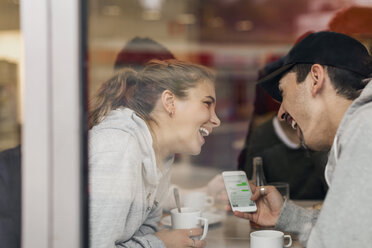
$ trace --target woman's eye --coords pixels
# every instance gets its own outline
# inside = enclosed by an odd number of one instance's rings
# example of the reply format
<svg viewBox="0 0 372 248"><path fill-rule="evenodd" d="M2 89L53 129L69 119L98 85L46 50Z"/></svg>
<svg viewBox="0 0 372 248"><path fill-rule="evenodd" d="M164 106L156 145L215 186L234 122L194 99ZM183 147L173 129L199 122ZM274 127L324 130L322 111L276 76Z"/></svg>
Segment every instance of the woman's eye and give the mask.
<svg viewBox="0 0 372 248"><path fill-rule="evenodd" d="M212 104L212 102L204 102L209 108Z"/></svg>

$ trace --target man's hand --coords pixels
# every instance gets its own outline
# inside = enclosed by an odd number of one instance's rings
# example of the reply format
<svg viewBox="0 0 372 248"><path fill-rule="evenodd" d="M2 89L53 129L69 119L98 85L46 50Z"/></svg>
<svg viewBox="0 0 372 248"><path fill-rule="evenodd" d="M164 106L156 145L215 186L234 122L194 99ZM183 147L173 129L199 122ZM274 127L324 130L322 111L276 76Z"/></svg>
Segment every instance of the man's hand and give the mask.
<svg viewBox="0 0 372 248"><path fill-rule="evenodd" d="M251 199L256 202L257 207L257 211L249 213L247 212L243 212L235 211L234 214L236 216L247 219L258 224L262 226L275 226L280 214L284 201L281 194L277 190L274 186L264 186L265 190L265 195L260 195L260 187L256 187L255 185L250 184L253 193ZM231 210L231 206L227 206L227 210Z"/></svg>

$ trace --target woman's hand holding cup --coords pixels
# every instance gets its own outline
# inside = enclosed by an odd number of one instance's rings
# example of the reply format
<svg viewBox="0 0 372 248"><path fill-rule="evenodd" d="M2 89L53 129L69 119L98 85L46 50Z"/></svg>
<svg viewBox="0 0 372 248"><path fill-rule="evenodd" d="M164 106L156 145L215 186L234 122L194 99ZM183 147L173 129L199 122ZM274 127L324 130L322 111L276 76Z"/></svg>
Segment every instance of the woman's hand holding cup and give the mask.
<svg viewBox="0 0 372 248"><path fill-rule="evenodd" d="M178 248L191 247L202 248L206 246L206 242L203 240L199 240L192 237L197 237L202 235L203 233L203 229L201 228L191 228L189 229L182 229L172 230L164 229L154 234L159 238L159 239L163 241L163 242L167 248Z"/></svg>
<svg viewBox="0 0 372 248"><path fill-rule="evenodd" d="M201 217L201 211L196 209L190 208L182 208L180 213L177 208L170 210L171 214L172 230L161 231L155 234L158 237L163 241L167 248L190 247L205 247L206 243L204 240L207 234L208 230L208 219ZM200 229L200 221L203 221L204 227Z"/></svg>

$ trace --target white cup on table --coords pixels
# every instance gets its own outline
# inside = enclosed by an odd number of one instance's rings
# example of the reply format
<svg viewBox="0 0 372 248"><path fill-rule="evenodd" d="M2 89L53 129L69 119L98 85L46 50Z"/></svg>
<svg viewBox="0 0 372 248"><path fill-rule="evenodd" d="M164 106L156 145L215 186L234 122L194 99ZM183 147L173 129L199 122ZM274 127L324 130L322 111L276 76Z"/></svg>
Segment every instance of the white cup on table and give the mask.
<svg viewBox="0 0 372 248"><path fill-rule="evenodd" d="M200 221L201 222L202 220L204 227L202 237L199 239L201 240L205 239L206 236L208 231L208 220L205 218L201 217L201 211L197 209L193 208L189 208L183 207L185 208L181 208L181 213L180 211L179 213L177 208L170 210L171 216L172 229L186 229L197 228L201 227Z"/></svg>
<svg viewBox="0 0 372 248"><path fill-rule="evenodd" d="M277 248L290 247L292 244L292 240L290 235L284 235L284 233L279 231L273 230L259 230L261 231L256 231L251 233L250 236L250 247L253 248ZM288 242L285 246L284 244L284 240L287 238Z"/></svg>
<svg viewBox="0 0 372 248"><path fill-rule="evenodd" d="M196 192L191 192L184 195L183 198L183 204L185 207L194 208L199 210L203 212L207 207L210 207L214 205L214 198L211 196L207 196L206 192L198 191L194 191Z"/></svg>

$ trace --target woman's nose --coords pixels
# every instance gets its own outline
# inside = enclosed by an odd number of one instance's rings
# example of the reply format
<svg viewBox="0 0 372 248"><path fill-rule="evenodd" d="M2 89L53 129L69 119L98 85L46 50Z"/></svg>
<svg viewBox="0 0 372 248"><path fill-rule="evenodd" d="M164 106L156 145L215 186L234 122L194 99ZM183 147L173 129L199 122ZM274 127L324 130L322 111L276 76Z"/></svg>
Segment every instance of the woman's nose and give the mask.
<svg viewBox="0 0 372 248"><path fill-rule="evenodd" d="M214 126L214 127L218 127L221 123L220 119L218 118L215 112L213 112L211 119L210 119L212 123Z"/></svg>

